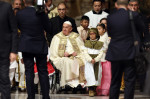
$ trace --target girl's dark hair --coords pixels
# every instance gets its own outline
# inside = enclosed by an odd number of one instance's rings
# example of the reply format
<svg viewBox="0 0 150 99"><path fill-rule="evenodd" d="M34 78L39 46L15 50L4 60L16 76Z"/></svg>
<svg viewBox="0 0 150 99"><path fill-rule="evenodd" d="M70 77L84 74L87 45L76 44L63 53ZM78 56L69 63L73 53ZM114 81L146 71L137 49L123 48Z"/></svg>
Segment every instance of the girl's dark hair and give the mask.
<svg viewBox="0 0 150 99"><path fill-rule="evenodd" d="M93 0L92 4L93 3L94 5L94 2L101 2L101 3L106 1L104 0Z"/></svg>
<svg viewBox="0 0 150 99"><path fill-rule="evenodd" d="M103 28L104 29L106 29L105 25L102 23L97 25L98 26L99 26Z"/></svg>
<svg viewBox="0 0 150 99"><path fill-rule="evenodd" d="M101 24L102 20L106 20L107 22L107 18L102 18L100 21Z"/></svg>

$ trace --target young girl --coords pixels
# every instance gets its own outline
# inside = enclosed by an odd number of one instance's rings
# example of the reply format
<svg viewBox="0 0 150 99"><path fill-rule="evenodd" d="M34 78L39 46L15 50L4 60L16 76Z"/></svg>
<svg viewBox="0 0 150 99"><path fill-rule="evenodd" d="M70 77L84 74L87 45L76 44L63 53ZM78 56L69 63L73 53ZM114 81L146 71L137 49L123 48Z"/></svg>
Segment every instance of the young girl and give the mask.
<svg viewBox="0 0 150 99"><path fill-rule="evenodd" d="M109 95L109 92L111 80L111 63L109 61L105 60L106 53L108 48L108 45L110 41L110 37L109 39L107 32L106 31L105 25L103 24L98 24L97 27L99 33L100 39L98 40L104 43L103 46L103 52L104 52L101 60L102 70L103 71L102 74L101 84L98 88L97 86L97 94L100 95Z"/></svg>
<svg viewBox="0 0 150 99"><path fill-rule="evenodd" d="M89 30L89 34L90 40L86 40L85 43L85 48L84 53L86 62L85 60L85 77L87 82L86 85L89 89L89 96L94 96L96 92L96 88L99 84L100 86L101 78L100 76L102 71L101 67L100 60L103 54L102 47L103 47L103 43L99 41L98 40L98 32L96 28L92 28Z"/></svg>

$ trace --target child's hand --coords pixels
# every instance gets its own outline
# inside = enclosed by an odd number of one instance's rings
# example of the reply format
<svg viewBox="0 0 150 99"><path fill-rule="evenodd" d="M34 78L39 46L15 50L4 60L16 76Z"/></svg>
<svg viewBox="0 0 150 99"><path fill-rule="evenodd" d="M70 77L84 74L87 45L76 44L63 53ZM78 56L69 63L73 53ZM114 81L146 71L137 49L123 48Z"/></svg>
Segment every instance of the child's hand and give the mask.
<svg viewBox="0 0 150 99"><path fill-rule="evenodd" d="M73 51L72 56L76 57L74 56L77 56L77 54L78 53L74 52Z"/></svg>
<svg viewBox="0 0 150 99"><path fill-rule="evenodd" d="M93 64L95 64L95 60L93 58L91 62Z"/></svg>
<svg viewBox="0 0 150 99"><path fill-rule="evenodd" d="M65 52L64 55L66 57L70 56L69 55L69 53Z"/></svg>

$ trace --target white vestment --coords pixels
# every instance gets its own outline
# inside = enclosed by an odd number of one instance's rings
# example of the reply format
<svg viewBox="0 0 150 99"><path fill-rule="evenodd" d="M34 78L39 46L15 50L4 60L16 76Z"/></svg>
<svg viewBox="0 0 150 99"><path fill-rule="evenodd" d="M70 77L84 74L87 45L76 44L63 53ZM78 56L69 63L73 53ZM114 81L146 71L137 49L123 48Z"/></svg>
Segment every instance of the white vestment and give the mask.
<svg viewBox="0 0 150 99"><path fill-rule="evenodd" d="M18 52L19 66L19 88L23 89L26 88L26 84L25 75L25 66L22 62L21 60L23 59L22 54L21 52Z"/></svg>
<svg viewBox="0 0 150 99"><path fill-rule="evenodd" d="M56 67L59 71L60 69L61 74L61 78L60 85L63 86L67 84L67 83L71 81L76 82L77 82L79 83L74 84L73 83L69 83L71 87L75 87L80 83L78 82L80 81L72 81L79 78L79 74L74 72L73 71L73 67L75 69L77 69L75 70L74 71L76 71L79 67L79 66L78 62L75 67L75 59L80 58L82 57L82 53L80 53L81 51L81 46L83 46L83 42L80 37L77 33L72 32L67 36L63 35L63 33L61 32L57 34L53 37L50 48L50 59ZM77 55L77 56L73 57L69 56L71 57L64 57L64 52L66 52L70 54L73 54L71 53L76 52L75 49L77 49L80 51ZM72 40L74 40L76 44L72 45ZM65 49L64 51L60 49ZM74 49L73 47L74 45Z"/></svg>
<svg viewBox="0 0 150 99"><path fill-rule="evenodd" d="M100 37L99 41L103 42L104 43L103 46L103 51L104 53L101 59L101 62L106 62L105 57L106 57L106 53L108 48L108 46L110 42L110 36L109 38L107 32L106 32L101 36Z"/></svg>
<svg viewBox="0 0 150 99"><path fill-rule="evenodd" d="M103 54L103 48L98 50L96 49L86 48L86 46L84 51L85 61L86 59L85 64L85 74L86 82L87 80L86 86L96 86L100 85L101 81L102 73L102 69L100 60ZM98 79L99 80L96 80L93 66L95 66L91 63L92 59L92 57L88 54L98 54L98 55L95 59L94 57L95 62L99 62Z"/></svg>
<svg viewBox="0 0 150 99"><path fill-rule="evenodd" d="M91 27L96 28L97 24L99 23L102 18L107 18L108 15L109 14L103 11L102 10L102 14L93 14L93 11L92 10L86 13L84 14L89 17L90 21L89 24L89 28L93 28Z"/></svg>

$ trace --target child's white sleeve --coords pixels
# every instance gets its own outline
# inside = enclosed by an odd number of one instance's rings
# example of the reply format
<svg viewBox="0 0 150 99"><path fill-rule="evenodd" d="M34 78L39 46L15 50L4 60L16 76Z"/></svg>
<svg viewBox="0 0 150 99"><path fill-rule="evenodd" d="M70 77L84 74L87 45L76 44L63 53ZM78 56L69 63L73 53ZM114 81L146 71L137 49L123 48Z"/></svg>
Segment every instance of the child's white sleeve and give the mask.
<svg viewBox="0 0 150 99"><path fill-rule="evenodd" d="M86 61L91 62L92 60L91 56L88 54L88 49L85 47L83 47L83 56Z"/></svg>
<svg viewBox="0 0 150 99"><path fill-rule="evenodd" d="M99 62L102 57L104 52L103 53L103 49L101 49L97 57L93 59L96 61L94 62Z"/></svg>

